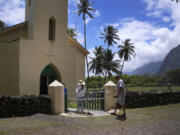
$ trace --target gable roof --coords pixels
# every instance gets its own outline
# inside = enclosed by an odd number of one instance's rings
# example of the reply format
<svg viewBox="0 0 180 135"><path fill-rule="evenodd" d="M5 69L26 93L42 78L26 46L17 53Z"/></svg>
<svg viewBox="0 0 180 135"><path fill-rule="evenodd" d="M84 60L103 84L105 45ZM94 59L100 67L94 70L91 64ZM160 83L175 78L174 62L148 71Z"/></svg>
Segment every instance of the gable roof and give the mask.
<svg viewBox="0 0 180 135"><path fill-rule="evenodd" d="M23 22L18 24L17 24L7 28L0 31L0 34L3 34L13 30L16 29L23 27L28 25L28 22Z"/></svg>
<svg viewBox="0 0 180 135"><path fill-rule="evenodd" d="M89 53L78 41L67 34L67 38L69 43L70 43L74 46L81 50L82 51L84 55L88 55Z"/></svg>
<svg viewBox="0 0 180 135"><path fill-rule="evenodd" d="M70 43L72 43L70 44L77 48L81 50L84 55L88 55L89 53L78 41L74 39L70 36L67 34L67 41ZM23 22L13 26L9 27L8 28L1 31L0 30L0 34L3 34L11 31L17 29L27 26L28 26L28 22L26 21L27 22Z"/></svg>

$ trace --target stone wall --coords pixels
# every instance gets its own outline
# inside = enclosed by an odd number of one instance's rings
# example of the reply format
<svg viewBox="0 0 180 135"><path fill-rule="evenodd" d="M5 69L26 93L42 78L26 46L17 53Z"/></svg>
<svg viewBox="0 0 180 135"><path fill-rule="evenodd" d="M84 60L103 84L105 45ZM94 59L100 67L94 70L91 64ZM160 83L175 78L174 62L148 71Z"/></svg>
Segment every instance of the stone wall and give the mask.
<svg viewBox="0 0 180 135"><path fill-rule="evenodd" d="M126 101L126 107L129 108L147 107L151 106L164 105L175 103L180 103L180 92L127 92Z"/></svg>
<svg viewBox="0 0 180 135"><path fill-rule="evenodd" d="M169 91L160 91L156 90L158 91L144 92L127 92L126 96L125 105L126 103L126 108L132 108L145 107L161 105L164 105L176 103L180 103L180 91L173 92ZM105 110L109 110L115 108L115 100L117 100L113 97L116 96L116 85L111 81L110 81L104 85L105 91Z"/></svg>
<svg viewBox="0 0 180 135"><path fill-rule="evenodd" d="M0 118L8 117L21 116L25 116L32 115L38 113L52 114L51 113L51 98L48 96L0 96Z"/></svg>

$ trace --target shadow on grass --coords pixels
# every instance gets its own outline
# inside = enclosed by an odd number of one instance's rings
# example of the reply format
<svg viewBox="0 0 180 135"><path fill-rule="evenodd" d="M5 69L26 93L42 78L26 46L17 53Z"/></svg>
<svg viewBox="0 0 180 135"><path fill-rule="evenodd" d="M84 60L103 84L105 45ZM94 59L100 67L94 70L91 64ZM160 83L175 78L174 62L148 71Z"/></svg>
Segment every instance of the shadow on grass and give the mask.
<svg viewBox="0 0 180 135"><path fill-rule="evenodd" d="M118 120L125 121L127 119L126 116L118 115L117 115L116 119Z"/></svg>

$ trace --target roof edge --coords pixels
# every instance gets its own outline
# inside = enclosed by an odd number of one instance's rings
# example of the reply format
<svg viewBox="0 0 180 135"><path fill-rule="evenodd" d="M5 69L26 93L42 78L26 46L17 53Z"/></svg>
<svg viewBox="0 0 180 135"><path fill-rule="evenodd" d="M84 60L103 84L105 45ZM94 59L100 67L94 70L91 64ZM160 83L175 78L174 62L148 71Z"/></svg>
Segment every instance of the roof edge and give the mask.
<svg viewBox="0 0 180 135"><path fill-rule="evenodd" d="M79 42L67 34L68 41L69 39L73 44L75 46L80 49L83 53L84 55L88 55L89 53ZM12 30L23 27L28 25L28 21L27 21L20 23L12 26L8 28L1 31L0 30L0 34L3 34Z"/></svg>
<svg viewBox="0 0 180 135"><path fill-rule="evenodd" d="M20 23L7 28L1 31L0 30L0 34L3 34L10 31L24 26L28 25L28 22L26 21L21 23Z"/></svg>
<svg viewBox="0 0 180 135"><path fill-rule="evenodd" d="M5 40L1 40L0 43L5 42L15 42L21 39L17 38L14 38L14 39Z"/></svg>
<svg viewBox="0 0 180 135"><path fill-rule="evenodd" d="M67 34L67 36L68 40L72 41L74 44L73 45L77 47L86 55L90 54L89 53L79 42Z"/></svg>

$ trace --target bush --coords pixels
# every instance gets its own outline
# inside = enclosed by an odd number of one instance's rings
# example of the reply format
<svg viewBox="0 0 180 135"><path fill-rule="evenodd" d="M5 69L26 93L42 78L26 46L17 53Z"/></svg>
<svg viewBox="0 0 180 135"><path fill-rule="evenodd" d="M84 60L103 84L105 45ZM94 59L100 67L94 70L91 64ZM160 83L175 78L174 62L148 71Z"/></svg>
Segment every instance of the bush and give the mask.
<svg viewBox="0 0 180 135"><path fill-rule="evenodd" d="M51 113L51 98L48 96L0 96L0 118L5 117L22 116L27 116L32 115L38 113L52 114Z"/></svg>
<svg viewBox="0 0 180 135"><path fill-rule="evenodd" d="M127 108L131 108L144 107L153 106L162 105L166 105L172 103L180 103L180 93L179 91L177 92L158 92L160 93L156 92L127 92L126 100L126 104Z"/></svg>

